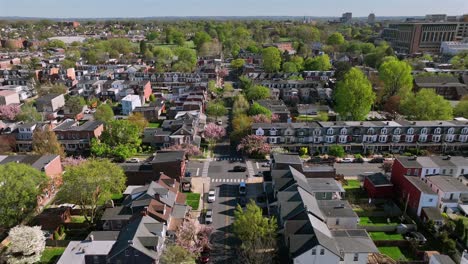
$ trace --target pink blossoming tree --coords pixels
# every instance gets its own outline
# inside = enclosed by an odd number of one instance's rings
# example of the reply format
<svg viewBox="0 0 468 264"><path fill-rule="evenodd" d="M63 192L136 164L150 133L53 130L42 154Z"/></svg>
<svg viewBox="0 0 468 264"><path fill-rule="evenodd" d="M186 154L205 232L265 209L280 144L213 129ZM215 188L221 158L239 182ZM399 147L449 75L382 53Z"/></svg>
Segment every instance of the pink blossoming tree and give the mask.
<svg viewBox="0 0 468 264"><path fill-rule="evenodd" d="M250 156L255 157L264 157L265 155L270 153L271 149L270 145L266 142L266 137L262 136L254 135L249 135L245 137L241 140L241 141L237 148L238 151L242 151Z"/></svg>
<svg viewBox="0 0 468 264"><path fill-rule="evenodd" d="M75 157L69 156L71 157L67 157L62 160L62 164L64 167L71 166L76 166L81 164L87 161L86 159L81 156Z"/></svg>
<svg viewBox="0 0 468 264"><path fill-rule="evenodd" d="M176 235L176 244L181 247L187 250L191 253L197 255L202 252L204 248L210 248L210 243L209 238L213 230L212 228L206 225L203 225L192 219L189 219L184 221L182 225L177 228Z"/></svg>
<svg viewBox="0 0 468 264"><path fill-rule="evenodd" d="M224 127L220 126L217 125L213 123L209 123L209 124L205 126L205 132L204 130L205 140L206 138L210 145L212 145L226 135L226 131Z"/></svg>
<svg viewBox="0 0 468 264"><path fill-rule="evenodd" d="M185 144L174 145L164 149L165 150L181 151L185 151L185 154L188 156L197 156L201 154L200 148L192 144L188 144L184 143Z"/></svg>
<svg viewBox="0 0 468 264"><path fill-rule="evenodd" d="M21 111L21 109L19 105L15 104L12 104L8 105L1 105L0 108L0 119L7 120L14 120Z"/></svg>

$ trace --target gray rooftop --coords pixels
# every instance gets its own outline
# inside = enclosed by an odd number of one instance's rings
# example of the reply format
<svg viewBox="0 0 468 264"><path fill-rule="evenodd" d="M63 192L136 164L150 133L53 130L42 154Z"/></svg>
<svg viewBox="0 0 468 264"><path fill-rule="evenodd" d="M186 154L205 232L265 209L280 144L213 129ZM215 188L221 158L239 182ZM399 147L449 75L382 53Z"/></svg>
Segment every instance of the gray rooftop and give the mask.
<svg viewBox="0 0 468 264"><path fill-rule="evenodd" d="M455 264L455 263L448 255L438 254L436 255L432 255L431 259L432 258L434 258L439 262L437 263L444 264Z"/></svg>
<svg viewBox="0 0 468 264"><path fill-rule="evenodd" d="M182 161L186 158L185 157L184 151L168 151L166 152L158 151L152 161L152 163L163 163L177 161Z"/></svg>
<svg viewBox="0 0 468 264"><path fill-rule="evenodd" d="M373 185L377 187L380 186L393 186L393 185L387 178L384 174L380 173L374 173L376 174L369 175L366 177Z"/></svg>
<svg viewBox="0 0 468 264"><path fill-rule="evenodd" d="M364 229L357 229L353 230L339 230L331 231L332 234L340 251L347 253L378 253L379 251L372 240Z"/></svg>
<svg viewBox="0 0 468 264"><path fill-rule="evenodd" d="M302 161L298 155L294 154L290 154L274 153L273 156L275 163L288 164L302 164Z"/></svg>
<svg viewBox="0 0 468 264"><path fill-rule="evenodd" d="M427 184L417 177L415 176L403 176L418 189L423 193L433 195L437 195Z"/></svg>
<svg viewBox="0 0 468 264"><path fill-rule="evenodd" d="M451 176L429 176L427 177L426 177L428 184L432 183L432 184L437 186L441 191L446 192L457 192L468 193L468 187L462 184L461 184L459 180Z"/></svg>
<svg viewBox="0 0 468 264"><path fill-rule="evenodd" d="M58 261L57 264L83 263L85 263L85 255L107 255L111 250L116 241L93 241L87 240L85 241L71 241Z"/></svg>
<svg viewBox="0 0 468 264"><path fill-rule="evenodd" d="M444 219L439 209L435 207L423 207L422 210L428 218L429 220L438 221L443 221Z"/></svg>
<svg viewBox="0 0 468 264"><path fill-rule="evenodd" d="M318 200L318 205L320 209L325 217L341 217L354 218L358 218L358 216L353 210L351 206L348 201L344 200Z"/></svg>

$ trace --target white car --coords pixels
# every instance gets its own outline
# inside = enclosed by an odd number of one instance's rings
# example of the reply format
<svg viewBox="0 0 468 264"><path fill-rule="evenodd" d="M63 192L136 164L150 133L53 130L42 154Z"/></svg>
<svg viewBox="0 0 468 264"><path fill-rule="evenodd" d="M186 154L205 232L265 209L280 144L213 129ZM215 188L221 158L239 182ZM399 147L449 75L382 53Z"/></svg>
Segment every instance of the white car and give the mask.
<svg viewBox="0 0 468 264"><path fill-rule="evenodd" d="M129 163L139 163L140 161L140 159L136 158L132 158L127 161Z"/></svg>
<svg viewBox="0 0 468 264"><path fill-rule="evenodd" d="M342 163L353 163L354 159L352 158L344 158L339 162Z"/></svg>
<svg viewBox="0 0 468 264"><path fill-rule="evenodd" d="M208 196L207 201L210 203L215 202L216 198L215 194L215 190L213 189L212 189L208 192Z"/></svg>
<svg viewBox="0 0 468 264"><path fill-rule="evenodd" d="M205 217L205 224L211 224L213 220L212 218L213 214L213 213L212 209L208 209L206 212Z"/></svg>

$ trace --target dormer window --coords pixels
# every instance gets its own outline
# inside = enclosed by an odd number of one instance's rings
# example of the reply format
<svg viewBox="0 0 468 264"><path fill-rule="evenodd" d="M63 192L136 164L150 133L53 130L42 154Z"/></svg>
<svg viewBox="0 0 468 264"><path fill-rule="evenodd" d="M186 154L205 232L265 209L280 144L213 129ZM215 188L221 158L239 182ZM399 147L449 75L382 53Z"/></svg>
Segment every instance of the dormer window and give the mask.
<svg viewBox="0 0 468 264"><path fill-rule="evenodd" d="M367 131L367 134L371 134L370 135L374 134L374 129L373 128L369 128Z"/></svg>
<svg viewBox="0 0 468 264"><path fill-rule="evenodd" d="M414 134L414 128L410 128L407 130L407 134L411 135Z"/></svg>
<svg viewBox="0 0 468 264"><path fill-rule="evenodd" d="M342 128L340 131L341 136L342 135L346 135L347 133L347 129L346 128Z"/></svg>
<svg viewBox="0 0 468 264"><path fill-rule="evenodd" d="M447 133L450 134L454 134L454 128L449 128Z"/></svg>
<svg viewBox="0 0 468 264"><path fill-rule="evenodd" d="M387 128L382 128L381 130L381 134L385 134L383 135L387 134Z"/></svg>
<svg viewBox="0 0 468 264"><path fill-rule="evenodd" d="M440 134L441 132L441 128L437 128L434 130L434 134Z"/></svg>
<svg viewBox="0 0 468 264"><path fill-rule="evenodd" d="M421 133L419 134L427 134L427 128L423 128L422 130L421 128Z"/></svg>
<svg viewBox="0 0 468 264"><path fill-rule="evenodd" d="M394 131L395 136L396 135L399 135L401 133L401 129L400 128L396 128Z"/></svg>
<svg viewBox="0 0 468 264"><path fill-rule="evenodd" d="M333 135L333 131L334 133L333 128L329 128L327 131L327 135Z"/></svg>
<svg viewBox="0 0 468 264"><path fill-rule="evenodd" d="M461 133L464 134L468 134L468 127L466 127L462 129Z"/></svg>

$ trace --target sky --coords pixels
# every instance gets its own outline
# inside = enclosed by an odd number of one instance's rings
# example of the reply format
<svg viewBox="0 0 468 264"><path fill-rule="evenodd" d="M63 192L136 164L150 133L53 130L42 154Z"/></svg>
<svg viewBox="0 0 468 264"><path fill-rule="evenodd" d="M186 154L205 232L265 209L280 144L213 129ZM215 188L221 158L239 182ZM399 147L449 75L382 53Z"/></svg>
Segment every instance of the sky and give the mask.
<svg viewBox="0 0 468 264"><path fill-rule="evenodd" d="M55 18L91 18L124 17L178 16L340 16L345 12L352 12L354 17L365 16L372 12L379 16L422 16L426 14L437 14L460 15L468 12L468 0L339 0L76 0L0 0L0 16L42 17Z"/></svg>

